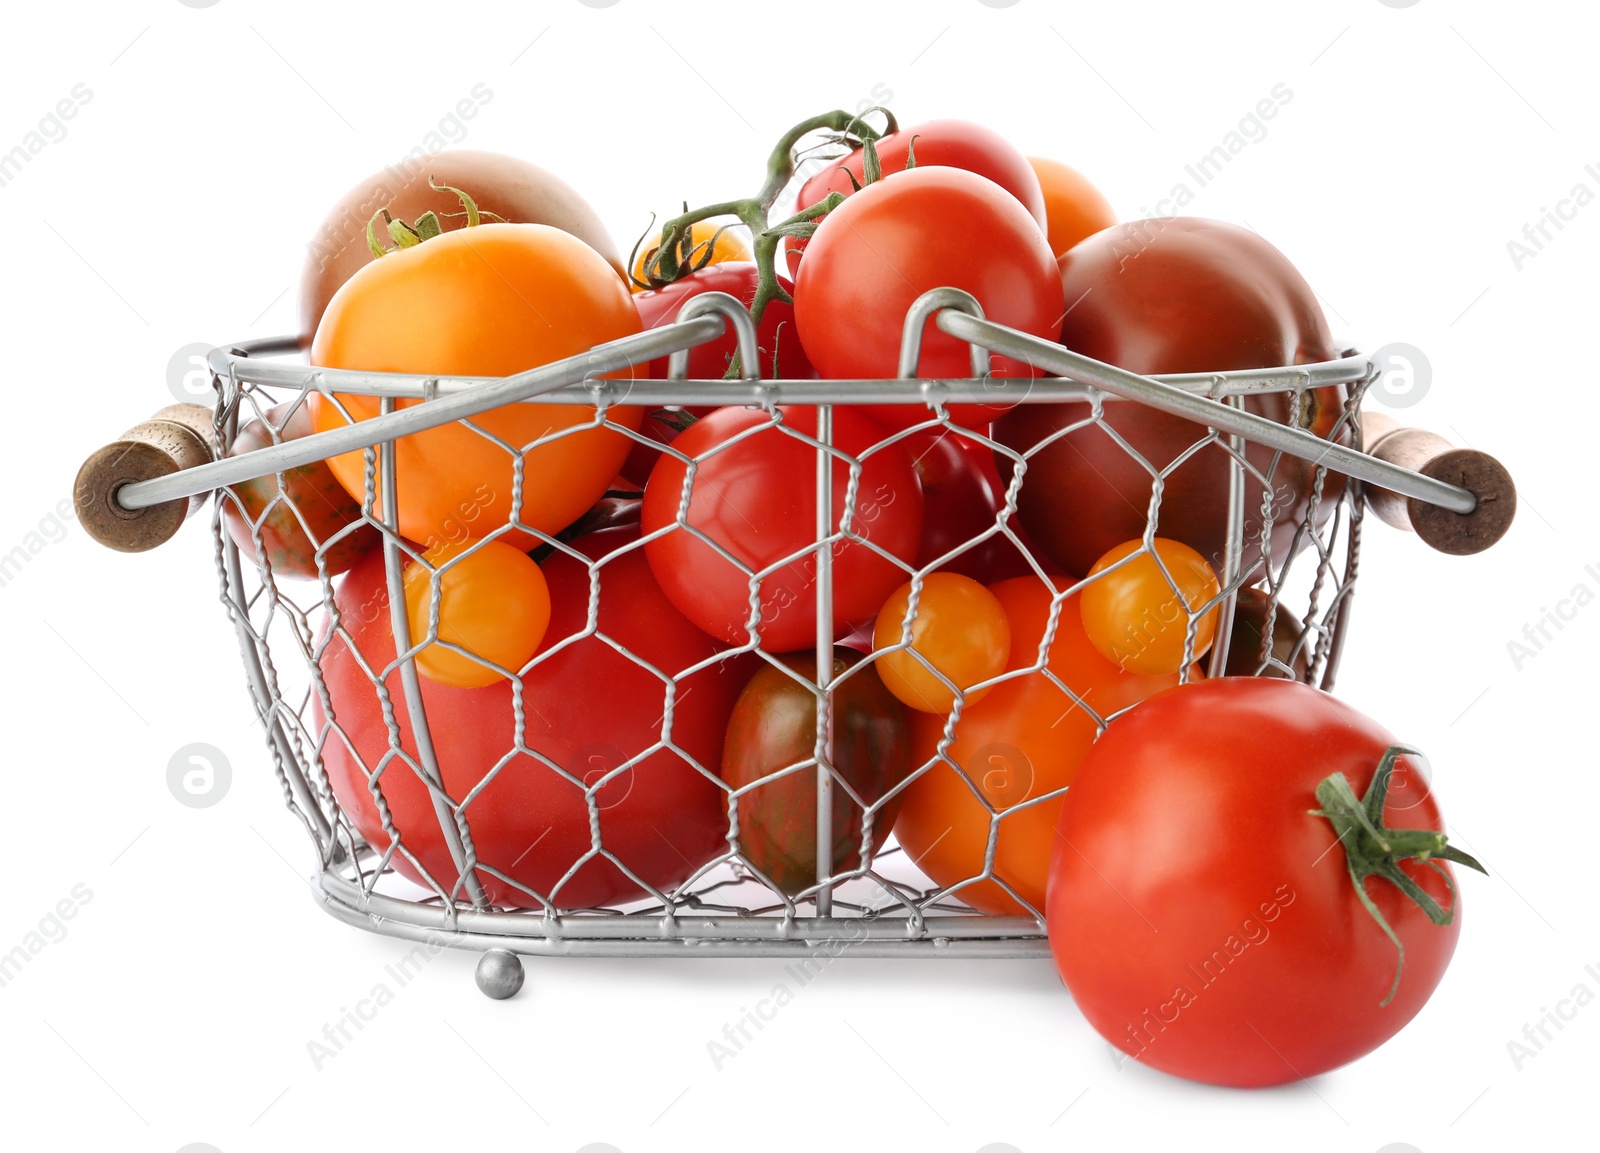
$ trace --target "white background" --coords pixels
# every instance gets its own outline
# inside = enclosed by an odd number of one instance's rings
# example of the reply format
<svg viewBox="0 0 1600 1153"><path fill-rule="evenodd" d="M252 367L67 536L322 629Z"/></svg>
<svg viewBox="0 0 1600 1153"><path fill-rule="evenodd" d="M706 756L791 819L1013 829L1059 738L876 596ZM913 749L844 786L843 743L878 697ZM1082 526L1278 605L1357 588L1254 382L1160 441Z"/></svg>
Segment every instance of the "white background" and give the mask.
<svg viewBox="0 0 1600 1153"><path fill-rule="evenodd" d="M1506 245L1581 182L1600 192L1600 106L1593 97L1594 12L1579 3L1080 4L957 0L806 6L636 0L445 5L129 0L120 3L8 6L0 78L0 152L81 82L93 98L1 193L8 406L0 464L0 551L37 550L1 591L7 736L0 953L19 943L78 884L92 897L0 995L0 1110L10 1147L171 1151L199 1141L227 1153L311 1147L552 1149L859 1148L1422 1150L1576 1147L1592 1132L1600 1007L1586 1006L1518 1069L1507 1044L1581 983L1600 994L1600 925L1593 894L1597 606L1586 606L1519 668L1507 645L1581 584L1600 592L1593 353L1600 207L1586 206L1518 269ZM327 919L306 892L314 854L281 803L216 593L206 529L197 521L156 554L117 556L48 521L87 452L166 402L165 365L178 347L289 331L304 244L327 206L360 177L402 157L480 82L494 93L460 143L519 154L568 178L598 207L625 250L653 212L753 191L770 142L801 117L878 95L908 124L945 114L978 120L1090 174L1128 219L1154 205L1279 82L1294 98L1188 211L1249 224L1284 249L1319 290L1336 331L1368 347L1403 339L1427 354L1433 387L1400 417L1496 452L1518 477L1523 509L1507 540L1482 557L1446 559L1374 523L1341 694L1431 755L1454 838L1486 861L1492 877L1466 876L1462 945L1441 989L1415 1023L1374 1056L1310 1082L1262 1092L1218 1091L1110 1060L1045 962L837 963L719 1072L705 1045L775 983L780 961L530 961L528 988L505 1004L475 992L470 954L442 954L336 1057L315 1069L306 1044L373 988L403 947ZM221 748L234 766L232 789L215 808L183 808L166 788L168 759L191 741Z"/></svg>

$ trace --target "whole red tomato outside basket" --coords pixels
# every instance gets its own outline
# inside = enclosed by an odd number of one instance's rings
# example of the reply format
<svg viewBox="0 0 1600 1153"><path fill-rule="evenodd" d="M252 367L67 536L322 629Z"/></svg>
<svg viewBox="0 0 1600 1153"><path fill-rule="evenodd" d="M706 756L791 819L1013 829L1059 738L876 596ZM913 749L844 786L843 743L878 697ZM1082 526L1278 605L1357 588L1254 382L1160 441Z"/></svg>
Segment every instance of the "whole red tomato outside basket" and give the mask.
<svg viewBox="0 0 1600 1153"><path fill-rule="evenodd" d="M1385 757L1400 745L1391 734L1340 700L1296 681L1232 677L1168 689L1115 721L1084 758L1063 803L1049 880L1047 914L1052 949L1064 980L1085 1017L1112 1044L1144 1064L1193 1080L1236 1086L1272 1085L1312 1077L1362 1056L1394 1035L1419 1012L1442 978L1460 932L1459 900L1448 859L1479 867L1445 842L1443 820L1419 756ZM1380 765L1393 772L1375 789Z"/></svg>

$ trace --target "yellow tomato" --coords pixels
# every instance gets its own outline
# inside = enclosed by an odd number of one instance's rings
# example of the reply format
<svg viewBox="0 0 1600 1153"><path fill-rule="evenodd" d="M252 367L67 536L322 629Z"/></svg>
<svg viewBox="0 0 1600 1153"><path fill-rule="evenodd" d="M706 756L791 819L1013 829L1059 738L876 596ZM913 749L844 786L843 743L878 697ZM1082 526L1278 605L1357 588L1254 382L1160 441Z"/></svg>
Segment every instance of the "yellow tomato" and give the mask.
<svg viewBox="0 0 1600 1153"><path fill-rule="evenodd" d="M944 680L962 690L965 704L975 704L990 692L989 686L972 692L969 688L1004 672L1012 641L1006 611L993 593L971 578L953 573L936 572L925 576L910 632L910 647L891 651L878 658L877 671L890 692L909 707L926 713L945 714L953 709L956 697ZM891 595L878 615L873 638L874 649L888 649L901 644L911 587L908 582Z"/></svg>
<svg viewBox="0 0 1600 1153"><path fill-rule="evenodd" d="M743 227L736 224L717 234L728 222L702 221L690 225L689 233L692 263L697 264L706 253L706 246L710 246L709 264L752 261L753 255ZM650 286L645 266L655 257L664 235L658 231L651 240L641 245L633 265L631 286L634 293L643 291Z"/></svg>
<svg viewBox="0 0 1600 1153"><path fill-rule="evenodd" d="M371 261L337 291L322 318L311 349L312 365L427 375L506 376L584 352L594 345L638 333L643 326L628 290L601 256L571 235L545 225L492 223L451 231ZM593 423L596 411L588 406L517 403L449 424L396 441L399 532L425 548L484 536L511 520L515 474L513 452L487 438L488 433L519 452L542 437ZM525 451L519 524L553 535L572 523L600 498L628 455L631 441L616 430L596 428L566 435ZM348 419L365 420L379 414L376 397L312 394L307 403L317 432L345 425ZM365 493L365 455L358 450L327 461L339 481L359 502ZM618 406L607 413L612 422L637 430L644 409ZM530 546L536 538L518 533L517 541Z"/></svg>
<svg viewBox="0 0 1600 1153"><path fill-rule="evenodd" d="M1137 539L1111 549L1096 562L1089 574L1093 579L1080 594L1084 629L1099 653L1124 671L1153 675L1175 673L1182 667L1189 621L1221 590L1217 575L1199 553L1181 542L1155 537L1153 554ZM1218 613L1213 609L1197 620L1192 658L1197 659L1209 650L1215 635ZM1111 572L1112 567L1129 557L1133 558Z"/></svg>
<svg viewBox="0 0 1600 1153"><path fill-rule="evenodd" d="M498 540L449 544L427 552L424 563L410 563L403 578L412 645L424 644L415 657L419 672L434 682L460 688L479 688L505 679L488 661L515 676L536 652L548 626L552 604L541 568L527 554ZM434 585L438 590L437 628L432 605ZM479 659L445 646L456 646Z"/></svg>

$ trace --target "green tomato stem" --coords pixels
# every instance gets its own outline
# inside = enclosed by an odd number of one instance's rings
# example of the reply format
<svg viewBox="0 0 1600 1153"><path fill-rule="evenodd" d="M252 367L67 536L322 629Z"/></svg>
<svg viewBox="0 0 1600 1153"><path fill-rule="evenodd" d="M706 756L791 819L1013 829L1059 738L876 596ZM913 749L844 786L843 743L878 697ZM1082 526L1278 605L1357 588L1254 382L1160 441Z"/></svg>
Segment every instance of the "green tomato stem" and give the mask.
<svg viewBox="0 0 1600 1153"><path fill-rule="evenodd" d="M1394 745L1385 751L1365 795L1358 799L1344 773L1334 773L1318 784L1315 795L1322 807L1309 813L1328 819L1344 849L1349 874L1359 900L1397 950L1398 955L1393 984L1380 1006L1388 1006L1398 990L1405 959L1404 946L1367 891L1364 880L1373 875L1393 883L1428 916L1433 925L1445 926L1453 922L1455 889L1448 876L1435 861L1445 859L1487 874L1478 860L1449 844L1445 834L1429 830L1394 830L1383 825L1383 812L1394 766L1400 755L1423 756L1418 750ZM1451 896L1450 908L1443 908L1398 865L1403 859L1430 863L1441 875Z"/></svg>
<svg viewBox="0 0 1600 1153"><path fill-rule="evenodd" d="M686 244L691 225L713 217L734 216L751 231L759 282L749 310L752 322L758 327L767 306L774 300L793 303L778 281L775 262L779 241L785 236L809 236L815 229L815 221L843 201L838 193L776 225L770 225L769 214L778 196L795 176L797 145L813 132L829 131L837 143L866 148L884 135L898 130L897 121L887 109L877 108L857 115L839 109L808 118L786 131L769 154L765 181L754 197L720 202L684 212L664 223L658 252L647 260L645 271L650 288L673 282L704 265L712 253L693 267L688 267L688 252L679 252ZM882 133L865 122L864 117L873 112L883 112L885 125ZM741 372L735 353L725 379L737 379Z"/></svg>
<svg viewBox="0 0 1600 1153"><path fill-rule="evenodd" d="M369 249L375 258L380 258L394 251L411 247L441 235L443 231L440 215L431 210L422 214L413 225L393 218L386 206L377 210L368 222L366 236ZM485 215L500 223L503 219L495 214L481 211L473 197L461 189L437 183L430 176L429 185L435 192L450 192L459 199L467 218L466 228L477 227ZM388 249L378 237L378 224L381 219L385 233L395 242L396 249Z"/></svg>

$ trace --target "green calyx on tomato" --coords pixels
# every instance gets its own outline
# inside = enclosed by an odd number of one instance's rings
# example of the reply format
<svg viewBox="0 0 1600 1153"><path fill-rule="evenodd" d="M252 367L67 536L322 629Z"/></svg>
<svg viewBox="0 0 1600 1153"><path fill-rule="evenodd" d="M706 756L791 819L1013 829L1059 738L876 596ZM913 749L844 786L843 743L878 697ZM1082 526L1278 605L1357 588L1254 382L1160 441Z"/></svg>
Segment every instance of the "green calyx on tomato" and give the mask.
<svg viewBox="0 0 1600 1153"><path fill-rule="evenodd" d="M1398 991L1405 960L1405 947L1367 891L1364 880L1371 875L1390 881L1423 911L1435 925L1450 925L1454 914L1454 887L1447 873L1434 864L1453 900L1449 908L1443 907L1398 866L1400 860L1431 862L1438 857L1476 870L1487 875L1487 870L1472 856L1449 844L1446 834L1424 829L1390 829L1383 824L1383 813L1395 764L1400 756L1422 757L1420 751L1399 745L1387 748L1363 797L1358 799L1343 772L1333 773L1318 784L1315 794L1322 807L1309 813L1328 819L1343 846L1350 876L1359 900L1398 951L1393 987L1379 1005L1387 1006Z"/></svg>
<svg viewBox="0 0 1600 1153"><path fill-rule="evenodd" d="M827 142L861 148L899 129L894 117L887 109L871 109L883 113L887 125L880 133L864 120L866 114L836 110L811 117L792 127L781 137L768 158L766 180L754 196L722 202L686 211L665 223L659 247L647 270L651 287L669 284L700 269L704 263L689 259L695 252L691 231L696 223L715 217L734 217L749 229L754 240L754 259L759 271L758 285L747 310L758 327L769 302L793 302L777 278L776 266L777 248L785 237L809 238L820 219L843 202L843 195L833 194L778 224L768 222L772 206L795 175L799 141L815 132L829 132ZM739 367L736 355L727 370L727 379L738 379Z"/></svg>
<svg viewBox="0 0 1600 1153"><path fill-rule="evenodd" d="M368 221L366 237L369 248L375 258L380 258L392 252L408 248L441 235L443 228L439 215L431 210L422 214L413 225L392 218L388 207L378 209ZM436 191L452 193L459 198L467 219L466 223L469 228L478 226L484 217L500 223L506 222L502 217L479 208L474 198L461 189L437 183L430 177L429 186ZM380 218L389 237L395 242L396 248L390 249L378 238L377 227Z"/></svg>

